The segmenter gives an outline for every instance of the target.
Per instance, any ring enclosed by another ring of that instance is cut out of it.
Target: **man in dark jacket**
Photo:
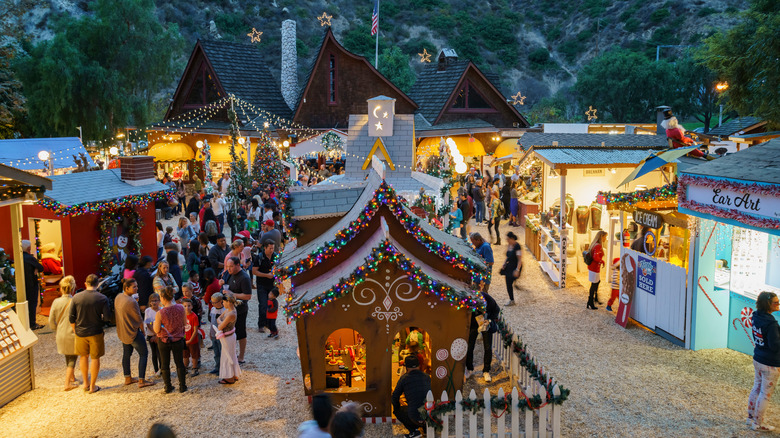
[[[44,327],[37,324],[36,320],[37,308],[39,300],[39,280],[38,275],[44,272],[44,268],[34,255],[30,254],[31,248],[31,242],[27,240],[22,240],[21,245],[22,245],[24,269],[26,299],[28,303],[29,326],[33,331]]]
[[[474,368],[473,363],[474,350],[479,330],[479,325],[476,319],[476,315],[472,311],[469,333],[468,346],[466,358],[466,369],[464,379],[465,381],[472,376]],[[482,332],[484,352],[483,367],[483,377],[486,383],[492,381],[490,374],[493,354],[492,351],[492,338],[493,334],[488,329]],[[484,315],[484,321],[497,321],[500,310],[496,302],[487,292],[483,292],[483,297],[486,303],[486,311]]]
[[[141,312],[144,312],[146,307],[147,307],[149,298],[154,291],[153,284],[153,278],[149,270],[152,264],[153,260],[150,256],[142,256],[139,262],[139,265],[132,277],[137,281],[138,291],[138,302]]]
[[[398,420],[410,431],[405,436],[409,438],[421,437],[421,433],[419,429],[424,423],[418,411],[425,403],[427,394],[431,388],[431,378],[420,370],[420,364],[417,355],[412,354],[405,357],[404,364],[407,370],[405,374],[400,378],[392,394],[393,412]],[[401,407],[400,398],[403,393],[407,403],[406,407]]]
[[[476,212],[475,217],[476,224],[480,224],[484,220],[485,210],[484,195],[482,189],[481,180],[477,180],[471,191],[471,197],[472,197]]]

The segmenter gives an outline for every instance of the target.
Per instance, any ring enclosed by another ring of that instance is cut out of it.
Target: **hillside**
[[[409,56],[412,69],[421,67],[417,53],[426,47],[430,53],[444,47],[453,47],[462,58],[469,58],[486,71],[500,75],[502,92],[508,95],[520,90],[528,97],[527,106],[574,83],[578,69],[599,53],[613,46],[620,46],[655,57],[657,45],[694,45],[718,28],[729,27],[735,23],[737,12],[747,8],[747,0],[724,1],[720,0],[618,1],[596,0],[498,0],[475,3],[462,0],[384,0],[380,8],[380,50],[397,44]],[[347,0],[265,0],[261,2],[245,0],[156,0],[160,22],[177,23],[189,47],[181,56],[182,71],[193,43],[199,38],[220,38],[229,40],[248,41],[246,34],[254,28],[263,33],[259,47],[278,78],[280,59],[280,26],[283,19],[293,18],[297,21],[300,77],[305,77],[324,31],[316,17],[324,12],[333,16],[332,27],[337,37],[348,49],[373,58],[374,40],[369,34],[373,1],[356,2]],[[39,5],[25,15],[25,31],[32,40],[48,39],[53,36],[49,26],[57,17],[82,15],[87,8],[89,1],[41,0]],[[663,48],[662,57],[677,56],[679,48]],[[179,81],[171,77],[171,89]]]

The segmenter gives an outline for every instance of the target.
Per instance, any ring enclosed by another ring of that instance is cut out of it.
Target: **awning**
[[[460,154],[466,157],[477,157],[485,155],[484,145],[477,138],[466,136],[453,136],[445,138],[451,138],[454,140]],[[439,155],[439,145],[442,137],[429,137],[423,139],[418,146],[417,151],[417,156],[424,156]]]
[[[230,143],[216,143],[210,144],[211,162],[232,162],[233,160],[230,154]],[[236,154],[241,158],[246,159],[246,149],[243,145],[236,148]],[[204,159],[202,149],[199,149],[196,155],[196,160],[201,161]],[[255,142],[252,144],[253,156],[257,149]]]
[[[181,161],[188,161],[193,159],[195,155],[191,147],[185,143],[166,143],[158,143],[149,148],[147,155],[154,157],[154,161],[158,162]]]
[[[493,154],[494,157],[499,158],[509,156],[518,151],[518,138],[508,138],[510,139],[503,140],[496,148]]]

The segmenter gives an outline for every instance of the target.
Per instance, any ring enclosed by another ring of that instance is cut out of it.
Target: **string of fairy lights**
[[[46,151],[50,154],[50,159],[54,161],[73,160],[71,154],[78,153],[86,151],[82,147],[78,146],[79,147],[73,147],[51,151]],[[9,159],[4,157],[0,157],[0,162],[12,167],[18,167],[24,165],[45,163],[50,160],[42,160],[37,156],[15,159]],[[8,161],[2,161],[4,160],[10,160]]]

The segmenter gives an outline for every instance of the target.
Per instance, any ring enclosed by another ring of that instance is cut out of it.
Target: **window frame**
[[[481,92],[472,85],[470,81],[466,80],[462,88],[458,88],[458,92],[462,89],[465,95],[465,108],[456,108],[454,107],[457,97],[456,97],[449,106],[448,112],[455,113],[497,113],[498,111]],[[472,90],[484,101],[489,105],[489,108],[473,108],[469,107],[469,96]]]

